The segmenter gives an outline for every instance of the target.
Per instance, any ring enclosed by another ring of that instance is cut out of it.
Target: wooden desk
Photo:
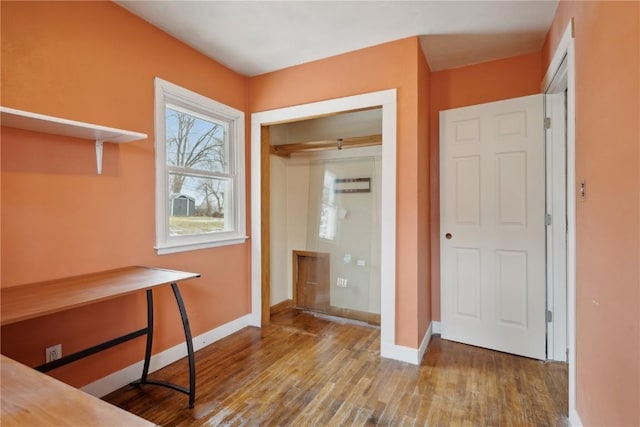
[[[132,384],[153,384],[171,388],[189,395],[189,407],[193,407],[195,399],[195,363],[192,339],[186,311],[178,286],[178,281],[199,277],[197,273],[142,267],[128,267],[119,269],[68,278],[6,288],[1,289],[0,325],[5,325],[106,300],[145,290],[147,298],[147,326],[105,342],[39,366],[34,369],[42,372],[46,372],[143,335],[147,337],[144,364],[141,379]],[[148,374],[153,337],[153,288],[167,284],[171,285],[182,320],[187,348],[190,376],[190,387],[186,388],[167,382],[149,379]]]
[[[110,427],[115,426],[150,427],[154,424],[46,375],[42,374],[1,354],[1,382],[0,391],[1,409],[0,422],[4,427],[45,426],[99,426]]]

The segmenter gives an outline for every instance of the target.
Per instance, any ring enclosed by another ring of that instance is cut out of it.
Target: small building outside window
[[[182,194],[175,194],[170,196],[171,202],[171,216],[182,217],[195,216],[196,212],[195,205],[195,198]]]

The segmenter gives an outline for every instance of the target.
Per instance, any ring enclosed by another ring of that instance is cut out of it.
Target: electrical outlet
[[[45,349],[45,357],[46,363],[48,363],[56,360],[61,358],[62,356],[61,344],[56,344]]]

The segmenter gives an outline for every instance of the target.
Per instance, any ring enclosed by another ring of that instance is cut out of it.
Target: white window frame
[[[244,112],[228,106],[204,96],[164,80],[156,77],[154,81],[155,91],[155,136],[156,170],[156,251],[158,255],[230,245],[241,244],[246,241],[245,162],[245,123]],[[174,105],[227,122],[229,126],[229,172],[232,182],[232,198],[224,202],[231,207],[229,214],[232,226],[231,230],[182,236],[171,236],[169,230],[169,192],[166,138],[166,104]]]

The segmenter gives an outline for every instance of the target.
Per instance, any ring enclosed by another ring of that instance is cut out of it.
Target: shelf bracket
[[[96,140],[96,158],[97,170],[97,174],[100,175],[102,174],[102,169],[103,147],[103,140]]]

